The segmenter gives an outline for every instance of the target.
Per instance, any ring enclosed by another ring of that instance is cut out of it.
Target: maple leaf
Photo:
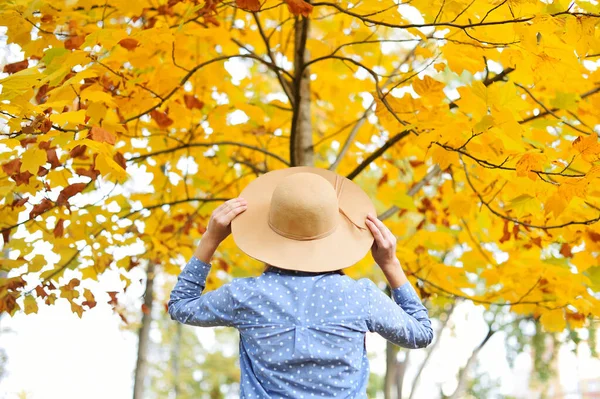
[[[537,179],[537,174],[529,171],[533,170],[542,170],[543,163],[546,159],[546,156],[542,154],[534,153],[525,153],[519,160],[516,165],[517,176],[526,176],[533,180]]]
[[[237,6],[242,9],[249,11],[259,11],[261,6],[259,0],[236,0],[236,6]]]
[[[71,50],[78,49],[85,41],[85,36],[81,35],[75,35],[77,36],[72,36],[65,40],[64,45],[66,49]]]
[[[7,64],[4,66],[3,71],[5,73],[12,74],[28,68],[29,64],[27,59],[25,59],[25,60],[13,63]]]
[[[138,47],[139,43],[136,39],[130,38],[126,38],[119,41],[118,44],[129,51],[131,51]]]
[[[24,303],[24,311],[26,315],[29,314],[38,312],[38,307],[36,299],[31,295],[27,295],[25,298]]]
[[[591,134],[585,137],[579,136],[572,142],[573,146],[581,155],[583,159],[589,162],[593,162],[600,159],[600,144],[598,141],[598,136],[595,134]]]
[[[116,139],[114,135],[108,131],[100,127],[94,127],[90,128],[89,136],[91,139],[100,142],[106,142],[112,145],[114,145],[116,141]]]
[[[47,198],[43,198],[41,202],[40,203],[35,205],[30,212],[29,217],[30,219],[34,219],[37,216],[43,213],[49,209],[53,207],[53,202]]]
[[[292,14],[301,15],[305,17],[309,17],[313,9],[312,5],[303,0],[285,0],[289,10]]]
[[[157,110],[151,110],[150,114],[152,118],[156,122],[159,127],[164,128],[165,128],[173,124],[173,120],[169,118],[169,117],[166,112],[162,112]]]
[[[90,309],[96,306],[97,302],[96,302],[93,294],[88,288],[84,288],[84,292],[83,295],[85,299],[86,300],[82,302],[82,305],[88,306],[89,310]]]
[[[565,257],[571,257],[573,256],[570,245],[566,243],[563,243],[561,246],[559,253]]]
[[[20,172],[21,164],[21,160],[19,159],[15,159],[13,160],[8,162],[2,165],[2,168],[4,172],[8,175],[12,175],[16,174]]]
[[[184,96],[184,100],[185,104],[188,109],[192,109],[196,108],[197,109],[201,109],[204,107],[204,103],[192,95],[185,94]]]
[[[81,192],[89,183],[73,183],[62,190],[56,200],[56,205],[60,206],[68,203],[68,199],[77,194]]]

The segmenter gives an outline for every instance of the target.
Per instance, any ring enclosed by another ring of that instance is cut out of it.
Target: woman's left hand
[[[229,234],[231,234],[231,221],[239,214],[246,210],[247,206],[246,200],[240,197],[239,197],[228,200],[215,209],[212,214],[205,233],[203,239],[207,239],[215,245],[219,244],[226,239]]]

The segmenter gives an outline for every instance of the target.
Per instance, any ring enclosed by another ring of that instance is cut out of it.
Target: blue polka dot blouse
[[[365,344],[366,331],[376,332],[396,345],[408,348],[424,348],[432,342],[433,332],[427,310],[409,282],[393,290],[391,299],[368,278],[356,280],[335,272],[320,274],[271,268],[256,277],[237,278],[213,291],[203,293],[210,265],[193,256],[180,274],[168,302],[168,310],[172,319],[192,326],[228,326],[236,328],[240,335],[239,350],[241,374],[240,393],[241,398],[365,398],[369,374],[369,364]]]

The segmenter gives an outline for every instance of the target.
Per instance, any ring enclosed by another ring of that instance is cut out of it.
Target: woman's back
[[[391,291],[394,301],[368,279],[355,280],[345,275],[332,272],[319,274],[273,268],[256,277],[238,278],[214,291],[197,296],[197,289],[203,290],[210,266],[193,256],[181,274],[169,300],[169,311],[173,319],[190,325],[203,326],[225,325],[237,328],[240,333],[241,398],[299,398],[330,397],[365,398],[369,374],[369,366],[365,345],[365,335],[367,331],[377,332],[385,338],[399,345],[410,348],[426,347],[431,341],[433,334],[427,312],[409,282]]]
[[[245,298],[238,308],[241,362],[247,363],[241,369],[252,369],[254,374],[242,374],[241,385],[246,394],[255,393],[260,397],[358,397],[365,392],[369,374],[369,369],[364,342],[364,335],[367,330],[366,293],[360,284],[346,276],[335,273],[314,275],[307,273],[289,271],[268,271],[258,277],[250,278],[240,285]]]

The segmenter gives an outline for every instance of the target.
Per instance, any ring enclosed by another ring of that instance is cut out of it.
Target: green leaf
[[[592,290],[596,292],[600,292],[600,266],[589,267],[586,271],[583,272],[584,276],[585,275],[590,279],[591,283],[589,286]]]
[[[410,196],[405,193],[400,193],[394,198],[393,203],[395,205],[399,208],[414,211],[418,208],[415,206],[413,197]]]

